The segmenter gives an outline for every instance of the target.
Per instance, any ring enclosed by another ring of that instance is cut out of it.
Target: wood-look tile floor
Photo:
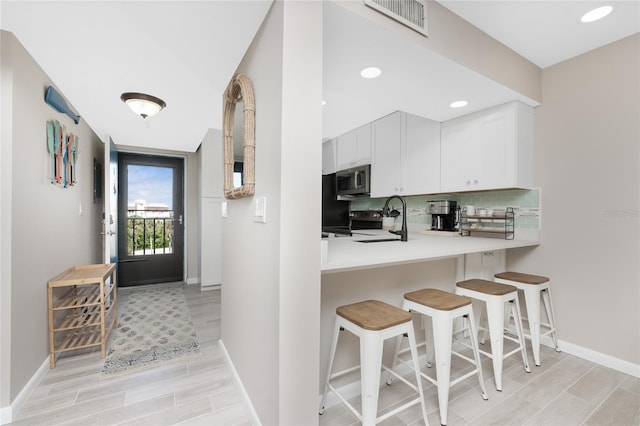
[[[640,379],[636,378],[565,353],[559,353],[549,347],[541,347],[541,366],[534,367],[532,352],[528,351],[531,373],[526,373],[519,353],[507,358],[504,367],[502,392],[496,391],[491,360],[481,355],[485,385],[489,397],[486,401],[482,399],[476,375],[451,387],[447,422],[449,426],[468,425],[552,425],[567,426],[574,425],[597,426],[606,425],[625,426],[640,425]],[[380,392],[379,415],[399,405],[402,401],[414,398],[412,390],[399,382],[395,382],[390,386],[382,386]],[[320,426],[356,425],[360,424],[342,403],[326,409],[319,419]],[[419,425],[423,423],[420,405],[410,408],[380,423],[382,425]],[[430,425],[440,425],[436,386],[423,380],[425,401]],[[452,357],[452,377],[458,377],[470,369],[470,364]],[[360,396],[349,400],[357,410],[361,409]],[[435,372],[426,372],[432,377]]]
[[[249,425],[250,421],[217,346],[220,333],[220,290],[201,292],[198,285],[185,286],[185,295],[201,346],[201,356],[171,363],[155,368],[105,379],[99,376],[104,362],[98,350],[59,356],[55,369],[50,370],[25,405],[14,417],[14,425]],[[543,346],[541,367],[533,366],[532,355],[529,351],[532,372],[527,375],[517,354],[505,360],[502,393],[495,390],[490,359],[483,360],[483,368],[489,400],[482,401],[475,376],[451,387],[448,425],[582,425],[589,426],[612,425],[640,425],[640,379],[636,378]],[[320,426],[356,425],[360,424],[343,405],[328,407],[318,419]],[[380,407],[382,413],[408,396],[407,388],[399,383],[381,388]],[[422,423],[420,407],[413,407],[385,421],[383,425],[418,425]],[[440,421],[435,387],[423,380],[430,425],[438,425]],[[453,358],[452,376],[459,374],[469,366]],[[125,301],[127,289],[119,292],[120,302]],[[359,396],[351,402],[359,409]]]
[[[219,349],[218,342],[220,335],[220,290],[200,291],[200,285],[184,285],[185,295],[201,348],[201,355],[140,371],[108,378],[101,378],[103,362],[99,350],[69,352],[58,356],[55,369],[51,369],[23,407],[14,417],[13,425],[186,425],[251,425],[250,420],[243,406]],[[118,294],[120,304],[125,300],[130,289],[121,289]]]

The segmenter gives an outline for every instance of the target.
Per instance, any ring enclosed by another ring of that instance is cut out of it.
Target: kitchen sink
[[[394,241],[402,241],[398,238],[382,238],[378,239],[374,239],[360,240],[355,240],[356,242],[365,243],[387,242]]]

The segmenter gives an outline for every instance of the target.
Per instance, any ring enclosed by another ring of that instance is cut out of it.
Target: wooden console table
[[[72,267],[49,281],[48,286],[49,331],[50,343],[50,368],[54,368],[56,353],[101,345],[102,358],[106,356],[106,342],[110,332],[117,324],[117,292],[116,287],[115,264],[92,264]],[[65,293],[58,299],[54,301],[54,289],[67,288]],[[112,280],[107,283],[109,276]]]

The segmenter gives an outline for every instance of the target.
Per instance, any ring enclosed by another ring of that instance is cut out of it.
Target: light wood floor
[[[449,426],[470,425],[556,425],[561,426],[582,425],[597,426],[606,425],[625,426],[640,425],[640,379],[616,371],[547,347],[541,347],[541,366],[534,367],[532,352],[528,351],[531,373],[526,373],[519,353],[506,359],[503,375],[503,392],[496,391],[491,360],[481,355],[485,385],[489,398],[486,402],[481,397],[476,375],[451,387],[447,422]],[[378,415],[390,410],[404,400],[413,399],[412,389],[395,381],[391,386],[382,386]],[[320,426],[360,424],[343,404],[326,409],[320,417]],[[389,426],[423,424],[421,410],[418,404],[379,424]],[[430,425],[440,425],[436,386],[423,380],[425,401]],[[452,377],[458,377],[471,368],[469,364],[452,357]],[[359,396],[349,401],[359,410],[361,405]],[[434,372],[427,372],[433,378]]]
[[[200,285],[185,285],[185,296],[201,347],[201,355],[150,369],[111,378],[101,378],[101,372],[104,361],[99,350],[81,354],[77,352],[59,356],[55,369],[50,370],[23,408],[15,417],[14,425],[197,425],[249,425],[250,421],[241,403],[218,346],[220,334],[220,290],[200,292]],[[118,294],[120,303],[126,300],[128,289],[121,289]]]
[[[98,351],[59,357],[56,368],[50,371],[25,405],[15,416],[15,425],[246,425],[250,423],[218,348],[220,324],[220,290],[201,292],[198,285],[185,286],[185,294],[201,347],[202,356],[143,371],[106,379],[100,377],[103,361]],[[448,426],[467,425],[617,425],[640,425],[640,380],[567,354],[542,347],[542,366],[534,367],[529,353],[532,373],[525,373],[520,358],[513,356],[506,360],[502,393],[495,390],[490,359],[482,363],[489,400],[481,400],[475,377],[466,380],[451,389]],[[342,405],[326,408],[324,415],[318,417],[320,426],[360,424]],[[382,412],[409,395],[405,386],[397,384],[381,387],[380,408]],[[420,408],[415,407],[385,421],[383,425],[421,425]],[[434,386],[423,381],[430,425],[439,425],[436,390]],[[453,362],[454,375],[464,370],[466,364]],[[118,293],[124,302],[127,289]],[[354,405],[359,406],[358,398],[354,398]]]

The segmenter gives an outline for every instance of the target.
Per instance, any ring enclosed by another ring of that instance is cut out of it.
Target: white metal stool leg
[[[523,362],[525,371],[528,373],[531,371],[529,366],[525,343],[524,332],[521,313],[518,299],[516,294],[515,298],[510,303],[513,314],[513,318],[515,319],[516,330]]]
[[[500,298],[493,298],[486,301],[486,306],[489,334],[491,345],[491,350],[495,384],[498,391],[502,391],[502,374],[504,347],[504,301]]]
[[[540,366],[540,310],[541,308],[540,303],[541,295],[540,290],[531,286],[527,286],[524,290],[525,305],[526,305],[529,328],[529,332],[531,339],[531,343],[535,366]]]
[[[360,343],[361,382],[362,408],[362,421],[363,425],[376,425],[380,380],[383,342],[376,336],[372,335],[370,336],[360,336]]]
[[[323,414],[324,412],[326,397],[329,390],[329,384],[336,350],[341,326],[340,325],[340,319],[338,316],[335,321],[334,329],[330,351],[330,355],[328,367],[326,377],[323,395],[320,402],[319,414]]]
[[[557,336],[557,330],[554,311],[549,287],[541,292],[550,327],[551,328],[550,332],[554,345],[555,350],[560,353]]]

